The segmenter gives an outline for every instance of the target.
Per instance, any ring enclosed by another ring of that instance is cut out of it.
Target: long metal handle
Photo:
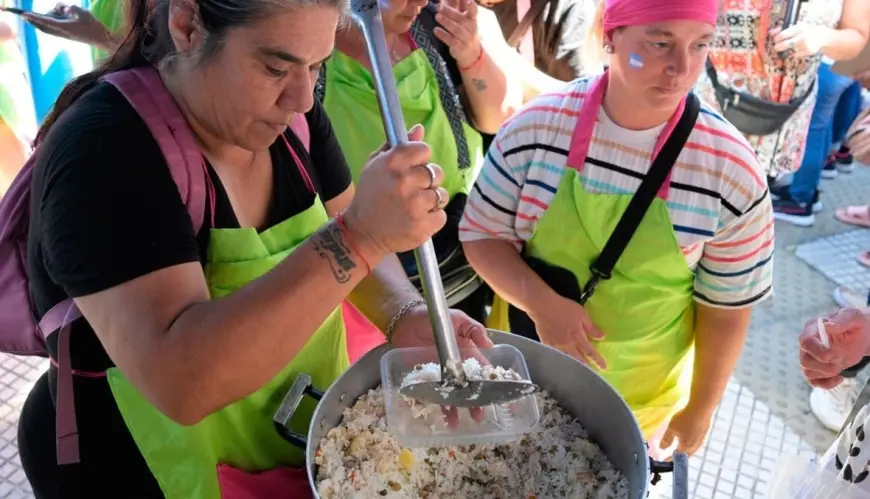
[[[363,35],[366,42],[369,59],[372,66],[377,95],[387,139],[391,146],[408,143],[408,138],[393,75],[391,62],[377,0],[357,0],[352,2],[352,17]],[[464,372],[461,368],[461,355],[456,340],[444,291],[433,243],[430,238],[414,251],[434,333],[436,346],[442,366],[442,382],[450,384],[465,384]]]

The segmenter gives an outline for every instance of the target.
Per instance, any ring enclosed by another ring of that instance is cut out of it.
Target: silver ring
[[[433,167],[430,163],[427,163],[422,165],[428,173],[430,178],[430,182],[427,189],[431,189],[434,187],[437,177],[436,173]]]
[[[434,212],[440,210],[442,206],[442,204],[444,200],[438,188],[429,188],[435,193],[436,197],[436,203],[435,207],[429,212]]]

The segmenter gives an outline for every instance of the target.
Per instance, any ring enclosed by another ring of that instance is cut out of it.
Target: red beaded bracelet
[[[462,71],[467,71],[473,68],[478,65],[481,61],[483,57],[484,53],[484,49],[481,43],[479,54],[476,59],[473,63],[466,67],[460,67],[459,70]]]
[[[342,213],[338,213],[335,218],[339,229],[344,232],[346,241],[351,250],[359,256],[366,268],[366,276],[371,275],[371,267],[363,255],[358,249],[344,221]]]

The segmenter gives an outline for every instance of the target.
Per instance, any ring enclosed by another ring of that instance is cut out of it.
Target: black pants
[[[83,418],[83,411],[77,411],[80,439],[81,464],[58,467],[55,443],[55,412],[47,374],[43,374],[37,381],[22,409],[18,430],[19,452],[23,469],[37,499],[160,499],[164,497],[128,432],[115,407],[91,418]],[[112,401],[109,389],[105,388],[105,395],[81,390],[83,382],[96,383],[102,381],[78,380],[76,401],[78,408],[90,407],[94,411]]]

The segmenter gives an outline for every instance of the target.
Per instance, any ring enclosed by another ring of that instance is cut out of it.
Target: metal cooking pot
[[[591,369],[569,356],[548,346],[516,335],[490,330],[491,339],[497,344],[509,344],[520,350],[525,358],[532,380],[555,398],[564,409],[577,418],[593,439],[604,451],[610,460],[628,479],[631,499],[647,498],[651,475],[655,485],[660,473],[674,471],[673,499],[688,499],[687,460],[686,455],[676,455],[673,463],[663,463],[650,460],[638,423],[626,403],[608,383]],[[340,423],[344,409],[353,405],[359,397],[381,384],[380,359],[392,346],[382,345],[368,353],[352,366],[324,393],[311,388],[311,378],[303,374],[297,378],[275,415],[274,422],[277,431],[288,441],[306,450],[306,468],[310,486],[316,499],[316,466],[313,456],[328,431]],[[290,431],[287,426],[304,394],[319,400],[308,430],[308,436]]]

